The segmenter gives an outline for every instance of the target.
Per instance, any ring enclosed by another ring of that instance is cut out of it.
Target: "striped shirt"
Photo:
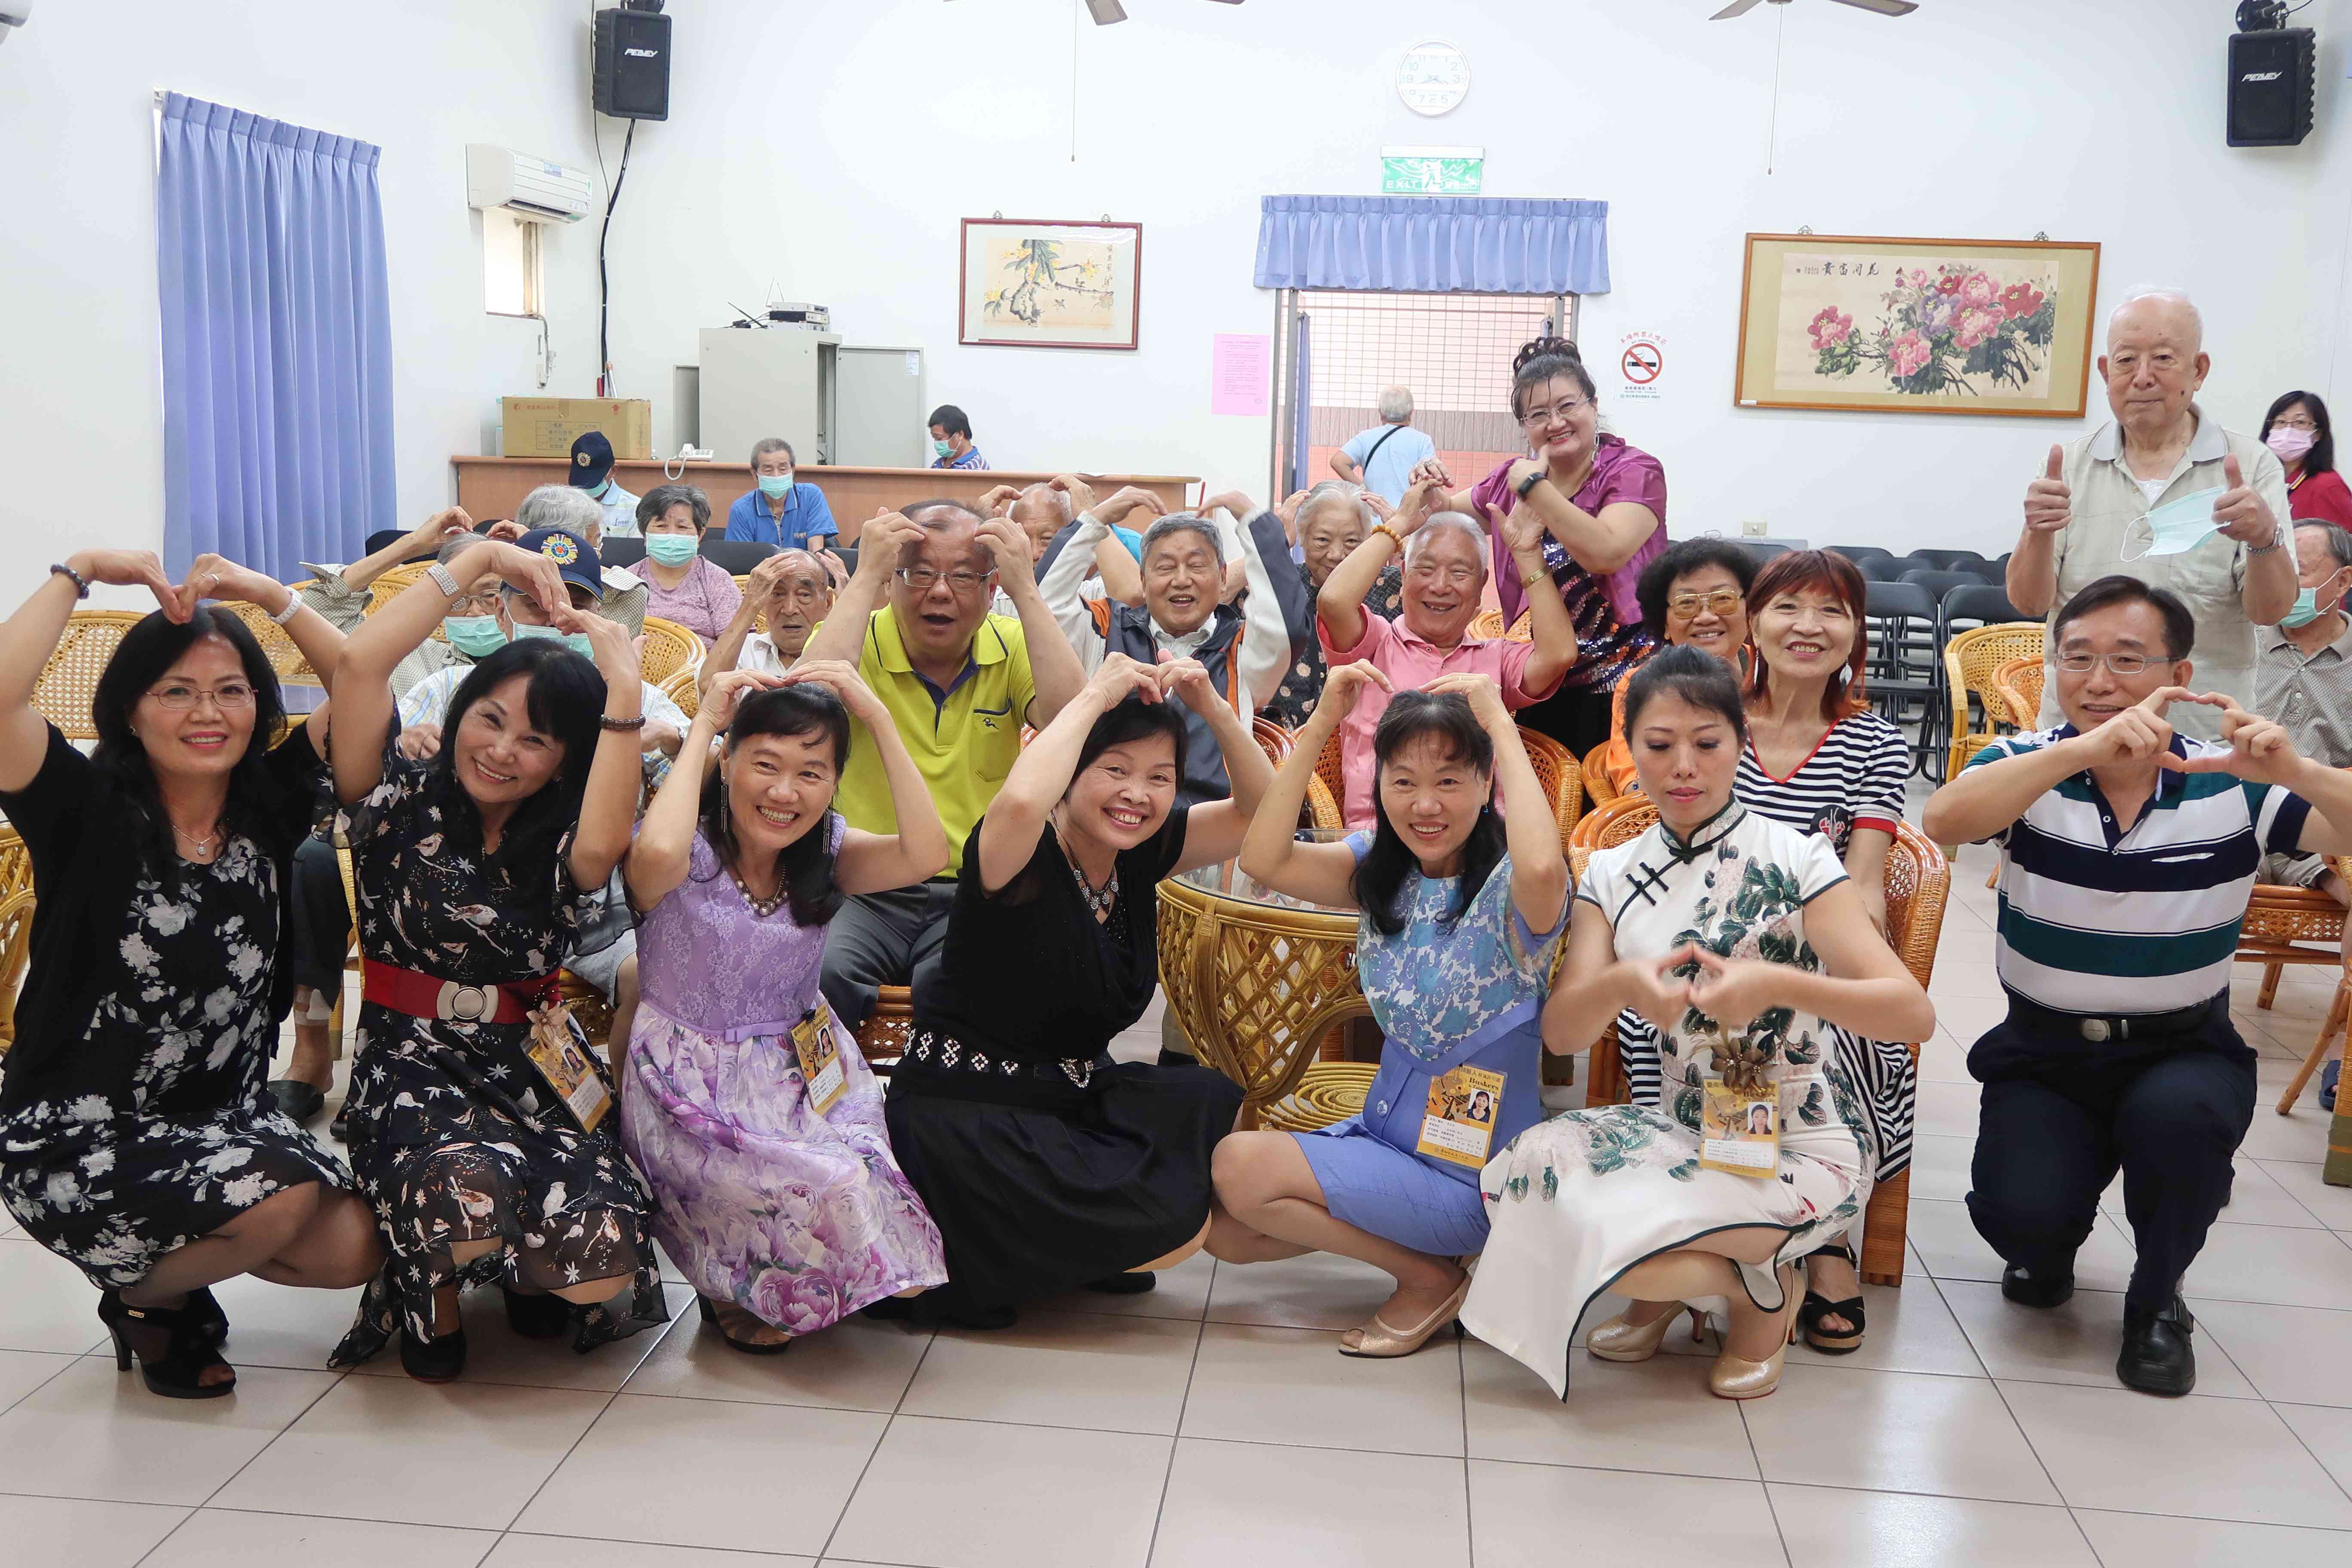
[[[2084,1016],[2131,1016],[2171,1011],[2201,1004],[2226,988],[2245,910],[2263,852],[2295,854],[2311,807],[2291,791],[2221,773],[2158,773],[2156,791],[2136,823],[2122,826],[2087,771],[2064,779],[1992,839],[2007,849],[2000,883],[1995,964],[2005,989],[2045,1008]],[[1970,770],[2041,750],[2078,733],[2070,724],[2004,738],[1981,750],[1968,765]],[[2227,747],[2174,736],[2172,751],[2180,757],[2226,754]]]
[[[1893,835],[1903,817],[1912,758],[1901,730],[1880,714],[1864,710],[1847,717],[1832,726],[1812,752],[1786,779],[1774,779],[1760,762],[1752,742],[1740,754],[1736,787],[1737,797],[1761,816],[1826,837],[1841,859],[1847,850],[1853,828],[1873,828]]]

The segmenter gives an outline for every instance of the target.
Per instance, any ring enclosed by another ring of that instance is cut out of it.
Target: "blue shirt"
[[[940,458],[930,466],[935,468],[988,469],[990,466],[975,446],[968,448],[961,457]]]
[[[811,539],[838,535],[839,531],[822,490],[814,483],[795,481],[785,498],[781,527],[764,495],[757,488],[734,500],[727,516],[726,531],[728,541],[772,543],[782,549],[807,549]]]
[[[1414,426],[1382,424],[1365,430],[1348,441],[1341,449],[1357,467],[1364,488],[1385,497],[1392,504],[1402,504],[1413,468],[1436,455],[1433,439]],[[1367,455],[1372,455],[1367,468]]]

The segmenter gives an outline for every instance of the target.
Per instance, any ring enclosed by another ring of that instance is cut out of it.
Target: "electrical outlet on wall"
[[[1768,531],[1768,523],[1766,520],[1744,520],[1742,523],[1743,537],[1765,537]]]

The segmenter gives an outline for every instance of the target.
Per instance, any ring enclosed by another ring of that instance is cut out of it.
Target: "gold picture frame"
[[[960,344],[1133,350],[1139,347],[1142,235],[1140,223],[968,218],[961,221],[959,279]]]
[[[2098,242],[2007,241],[1752,233],[1747,237],[1735,393],[1738,407],[2079,418],[2086,411],[2100,248]]]

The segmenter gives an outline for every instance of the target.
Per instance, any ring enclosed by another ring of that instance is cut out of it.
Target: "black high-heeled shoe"
[[[223,1310],[208,1288],[199,1288],[189,1292],[182,1310],[189,1318],[193,1330],[200,1333],[215,1347],[225,1344],[228,1336],[229,1323]]]
[[[1820,1352],[1834,1355],[1852,1353],[1863,1344],[1865,1329],[1865,1305],[1860,1294],[1835,1302],[1815,1291],[1806,1289],[1797,1320],[1806,1343]],[[1858,1261],[1850,1245],[1840,1243],[1817,1249],[1817,1254],[1838,1255],[1858,1268]],[[1851,1327],[1841,1331],[1822,1329],[1821,1321],[1829,1317],[1843,1318]]]
[[[413,1380],[433,1384],[452,1382],[461,1374],[467,1356],[467,1332],[461,1328],[421,1342],[403,1328],[400,1353],[403,1368]]]
[[[135,1350],[142,1376],[150,1392],[167,1398],[207,1399],[224,1396],[235,1391],[236,1376],[208,1385],[199,1380],[212,1366],[227,1364],[187,1310],[133,1307],[123,1300],[119,1290],[106,1290],[101,1296],[98,1312],[111,1336],[119,1372],[131,1370]]]
[[[511,1330],[520,1337],[541,1340],[561,1337],[571,1328],[572,1303],[551,1293],[530,1294],[501,1285],[507,1318]]]

